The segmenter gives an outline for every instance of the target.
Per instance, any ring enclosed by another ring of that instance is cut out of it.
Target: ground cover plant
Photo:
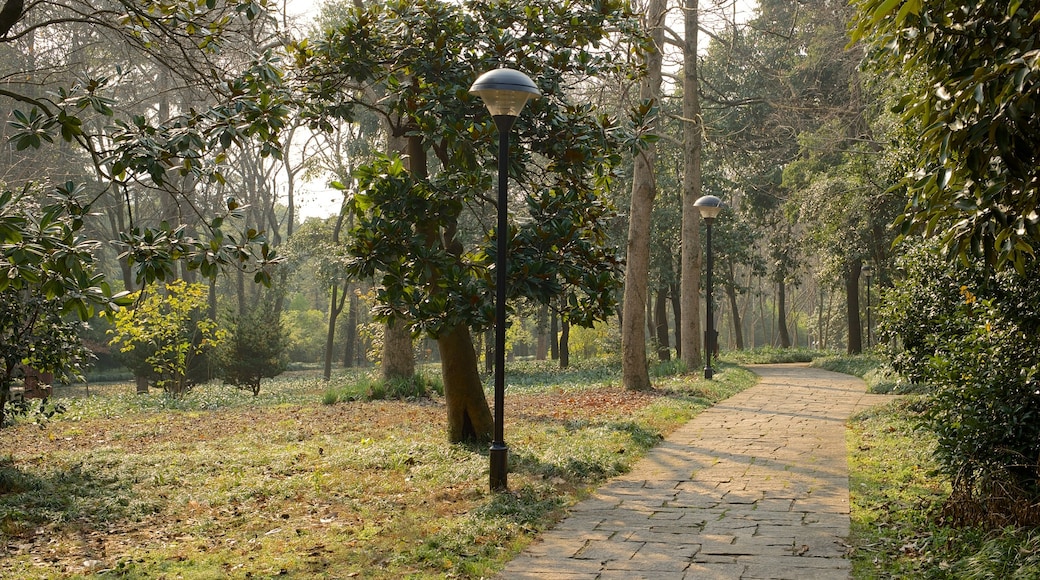
[[[25,578],[113,577],[118,578],[329,577],[402,578],[486,578],[603,479],[624,472],[639,456],[700,409],[755,382],[750,372],[725,364],[712,382],[693,375],[660,378],[653,392],[633,393],[621,389],[618,368],[580,367],[570,372],[526,363],[507,375],[506,439],[510,446],[510,493],[493,495],[488,490],[487,455],[484,447],[448,443],[444,436],[444,400],[437,396],[407,400],[350,400],[325,395],[346,377],[329,384],[300,373],[265,382],[259,396],[227,386],[204,384],[179,398],[163,394],[133,395],[130,384],[122,392],[67,399],[68,412],[52,419],[44,429],[25,423],[3,431],[0,465],[0,576]]]
[[[854,417],[849,429],[851,514],[852,518],[853,578],[977,579],[990,578],[1023,579],[1040,577],[1040,529],[1010,527],[986,530],[980,527],[949,525],[940,515],[951,490],[948,483],[937,475],[934,454],[936,437],[917,427],[928,400],[919,395],[896,399],[892,404]]]
[[[863,379],[867,384],[869,391],[876,394],[900,394],[923,393],[928,392],[928,386],[924,384],[918,384],[907,380],[894,370],[885,357],[878,354],[871,353],[857,355],[833,354],[813,359],[811,366],[855,376]]]
[[[1040,530],[1010,527],[987,529],[977,526],[956,525],[942,514],[951,492],[949,481],[940,475],[935,454],[938,437],[923,427],[923,418],[932,402],[928,394],[913,394],[896,398],[888,405],[870,410],[852,418],[847,440],[849,451],[853,579],[902,578],[960,579],[967,578],[1040,578]],[[874,391],[885,391],[884,385],[893,383],[892,373],[884,359],[871,355],[849,356],[839,355],[813,361],[814,366],[864,377]],[[898,385],[908,384],[900,379],[893,382]]]
[[[722,354],[722,360],[738,364],[767,364],[790,363],[807,363],[819,358],[835,354],[831,351],[824,351],[809,349],[801,347],[793,348],[778,348],[769,346],[749,350],[727,351]]]

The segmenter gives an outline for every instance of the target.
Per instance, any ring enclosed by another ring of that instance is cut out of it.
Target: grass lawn
[[[618,368],[601,364],[560,372],[548,364],[523,363],[507,370],[506,440],[510,447],[510,494],[489,494],[487,446],[452,445],[445,441],[445,407],[440,397],[407,401],[351,401],[328,395],[330,389],[341,391],[357,377],[340,377],[330,385],[303,374],[265,382],[259,397],[216,384],[202,386],[180,400],[157,394],[137,396],[127,384],[65,399],[68,410],[42,428],[26,423],[0,432],[0,577],[7,578],[445,578],[489,578],[534,537],[600,482],[625,470],[665,435],[705,407],[754,383],[751,373],[726,364],[710,383],[693,374],[656,378],[653,393],[631,393],[620,388]]]

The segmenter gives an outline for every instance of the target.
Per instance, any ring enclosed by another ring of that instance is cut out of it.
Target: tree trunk
[[[6,418],[6,406],[10,398],[10,392],[12,381],[14,365],[18,363],[7,360],[5,363],[5,368],[4,375],[0,381],[0,429],[3,428]]]
[[[742,324],[737,297],[736,286],[734,282],[733,269],[732,263],[729,263],[730,277],[728,282],[724,286],[729,301],[731,313],[732,326],[736,350],[744,350],[744,342]]]
[[[817,323],[818,329],[818,336],[815,348],[820,350],[825,349],[826,345],[824,325],[824,289],[822,285],[818,283],[819,289],[818,319]]]
[[[415,364],[413,352],[413,343],[412,334],[408,324],[399,320],[384,325],[384,341],[382,357],[382,376],[384,380],[405,379],[411,379],[415,374]],[[473,358],[473,373],[476,374],[476,361],[474,353]],[[469,345],[472,351],[472,344]]]
[[[656,156],[656,146],[651,142],[635,155],[633,171],[633,180],[630,204],[623,309],[625,314],[622,320],[622,383],[626,389],[640,391],[651,389],[646,354],[646,331],[645,308],[648,296],[649,249],[650,219],[655,193],[654,164]],[[640,100],[658,102],[662,80],[662,48],[664,44],[663,29],[667,5],[666,0],[650,0],[647,9],[647,21],[646,26],[655,47],[646,54],[647,75],[640,88]],[[651,131],[656,131],[659,123],[655,120],[651,120]]]
[[[681,285],[678,283],[673,283],[670,287],[670,291],[671,305],[673,313],[673,319],[675,322],[675,330],[674,328],[676,355],[678,359],[682,360],[682,335],[681,328],[682,312]]]
[[[558,315],[556,311],[552,310],[550,314],[550,334],[549,338],[550,356],[550,360],[559,360],[559,330]]]
[[[236,294],[238,303],[237,308],[238,315],[241,317],[245,315],[247,299],[246,300],[245,277],[244,272],[239,268],[236,272]]]
[[[444,393],[448,416],[448,433],[450,442],[465,442],[488,441],[492,439],[494,428],[494,419],[486,398],[477,368],[477,359],[469,329],[463,326],[459,326],[437,338],[441,359]]]
[[[777,290],[777,312],[779,339],[781,348],[791,348],[791,341],[787,326],[786,297],[786,284],[782,279],[778,281]]]
[[[662,362],[670,360],[669,327],[667,317],[667,313],[668,293],[666,288],[659,288],[656,296],[654,308],[658,359]]]
[[[323,378],[327,383],[331,378],[331,372],[334,352],[333,351],[335,336],[336,323],[339,315],[342,312],[347,294],[348,283],[344,283],[343,294],[339,297],[339,287],[337,283],[333,285],[329,307],[329,311],[326,342],[324,356]]]
[[[683,342],[681,347],[682,359],[688,369],[698,368],[702,362],[700,311],[701,246],[699,237],[701,218],[699,210],[693,205],[701,195],[701,163],[702,123],[699,99],[699,84],[697,68],[697,49],[699,33],[699,10],[697,0],[686,0],[684,8],[684,27],[685,31],[683,81],[683,140],[684,168],[682,206],[681,247],[681,295],[682,305],[681,334]]]
[[[537,333],[536,360],[543,361],[547,358],[549,348],[548,341],[548,330],[549,322],[548,305],[542,304],[539,308],[538,314]]]
[[[859,285],[862,263],[858,259],[851,263],[846,273],[846,299],[848,330],[848,345],[847,350],[848,354],[860,354],[862,350],[862,329],[860,317]]]
[[[415,373],[415,367],[411,332],[404,320],[384,327],[384,341],[382,357],[382,375],[384,380],[401,379],[411,379]],[[392,149],[399,151],[403,149],[407,156],[408,171],[417,179],[425,179],[428,174],[427,157],[421,136],[412,136],[407,138],[393,137],[391,144]],[[437,238],[437,232],[426,233],[428,238]]]
[[[561,322],[561,328],[559,350],[560,357],[559,359],[560,363],[559,368],[564,369],[569,368],[569,337],[570,325],[568,320],[564,319]]]
[[[484,356],[485,366],[485,372],[489,374],[494,373],[494,333],[493,329],[488,329],[483,335]]]
[[[345,339],[344,358],[342,362],[343,367],[348,368],[354,367],[357,355],[358,317],[359,299],[355,292],[350,292],[346,333]]]
[[[349,284],[346,280],[343,285],[343,295],[338,297],[339,282],[333,281],[331,291],[331,295],[329,303],[328,323],[324,361],[323,378],[327,383],[331,378],[331,373],[336,322],[343,309]],[[341,209],[334,226],[332,238],[333,243],[338,245],[340,241],[340,235],[345,218],[345,212]]]

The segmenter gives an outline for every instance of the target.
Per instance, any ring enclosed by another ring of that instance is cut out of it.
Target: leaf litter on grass
[[[278,397],[251,407],[235,403],[227,408],[154,411],[128,408],[115,415],[77,414],[75,420],[54,420],[45,431],[25,425],[2,432],[8,459],[0,465],[4,479],[23,477],[23,489],[0,493],[1,577],[65,578],[109,571],[119,577],[334,577],[355,573],[365,577],[479,577],[492,571],[596,482],[627,467],[653,440],[635,440],[649,426],[628,424],[667,397],[667,392],[633,393],[605,383],[511,392],[507,400],[507,439],[517,438],[511,449],[511,502],[488,493],[486,448],[445,442],[443,400],[353,402],[323,406],[317,393],[310,404],[278,402]],[[572,450],[576,440],[585,451],[579,458]],[[667,420],[682,422],[683,412]]]

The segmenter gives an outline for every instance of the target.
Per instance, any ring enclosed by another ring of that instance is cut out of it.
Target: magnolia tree
[[[509,297],[545,303],[564,296],[564,318],[584,326],[612,315],[619,286],[620,252],[606,244],[606,226],[614,211],[601,197],[620,159],[615,122],[575,95],[577,90],[592,90],[589,79],[598,75],[606,77],[627,66],[627,51],[605,46],[614,38],[625,37],[636,27],[623,2],[574,2],[566,4],[540,0],[520,5],[496,2],[395,2],[340,6],[321,37],[296,47],[295,55],[306,80],[314,126],[331,128],[336,122],[350,122],[363,111],[376,111],[385,119],[391,141],[403,144],[356,172],[357,184],[340,184],[348,193],[355,221],[349,242],[352,273],[378,281],[378,315],[435,337],[440,349],[450,440],[490,439],[494,424],[483,390],[471,333],[490,327],[493,316],[494,212],[493,189],[497,159],[497,130],[483,103],[467,91],[479,74],[503,65],[523,71],[536,81],[544,97],[530,104],[513,129],[510,173],[513,195],[508,209],[514,217],[509,232]]]
[[[122,297],[112,292],[99,271],[94,253],[97,244],[84,239],[82,232],[86,208],[79,196],[83,192],[71,184],[55,189],[41,204],[37,192],[26,189],[17,193],[5,190],[0,196],[0,427],[5,423],[5,413],[13,382],[28,368],[62,377],[77,376],[88,355],[77,337],[78,325],[97,314],[115,312]]]
[[[1040,242],[1040,118],[1036,114],[1040,85],[1036,40],[1040,32],[1036,2],[985,2],[856,0],[860,12],[855,37],[875,43],[874,57],[881,70],[918,81],[899,103],[906,125],[919,129],[908,148],[915,153],[918,169],[904,180],[910,198],[901,221],[904,235],[919,231],[939,242],[929,253],[919,252],[904,263],[906,280],[889,295],[892,334],[902,339],[910,356],[895,359],[906,369],[937,388],[926,420],[938,437],[937,455],[943,472],[954,485],[949,507],[963,522],[984,518],[999,525],[1037,525],[1040,496],[1040,345],[1036,342],[1040,325],[1037,248]],[[936,272],[936,253],[957,260],[957,267]]]

